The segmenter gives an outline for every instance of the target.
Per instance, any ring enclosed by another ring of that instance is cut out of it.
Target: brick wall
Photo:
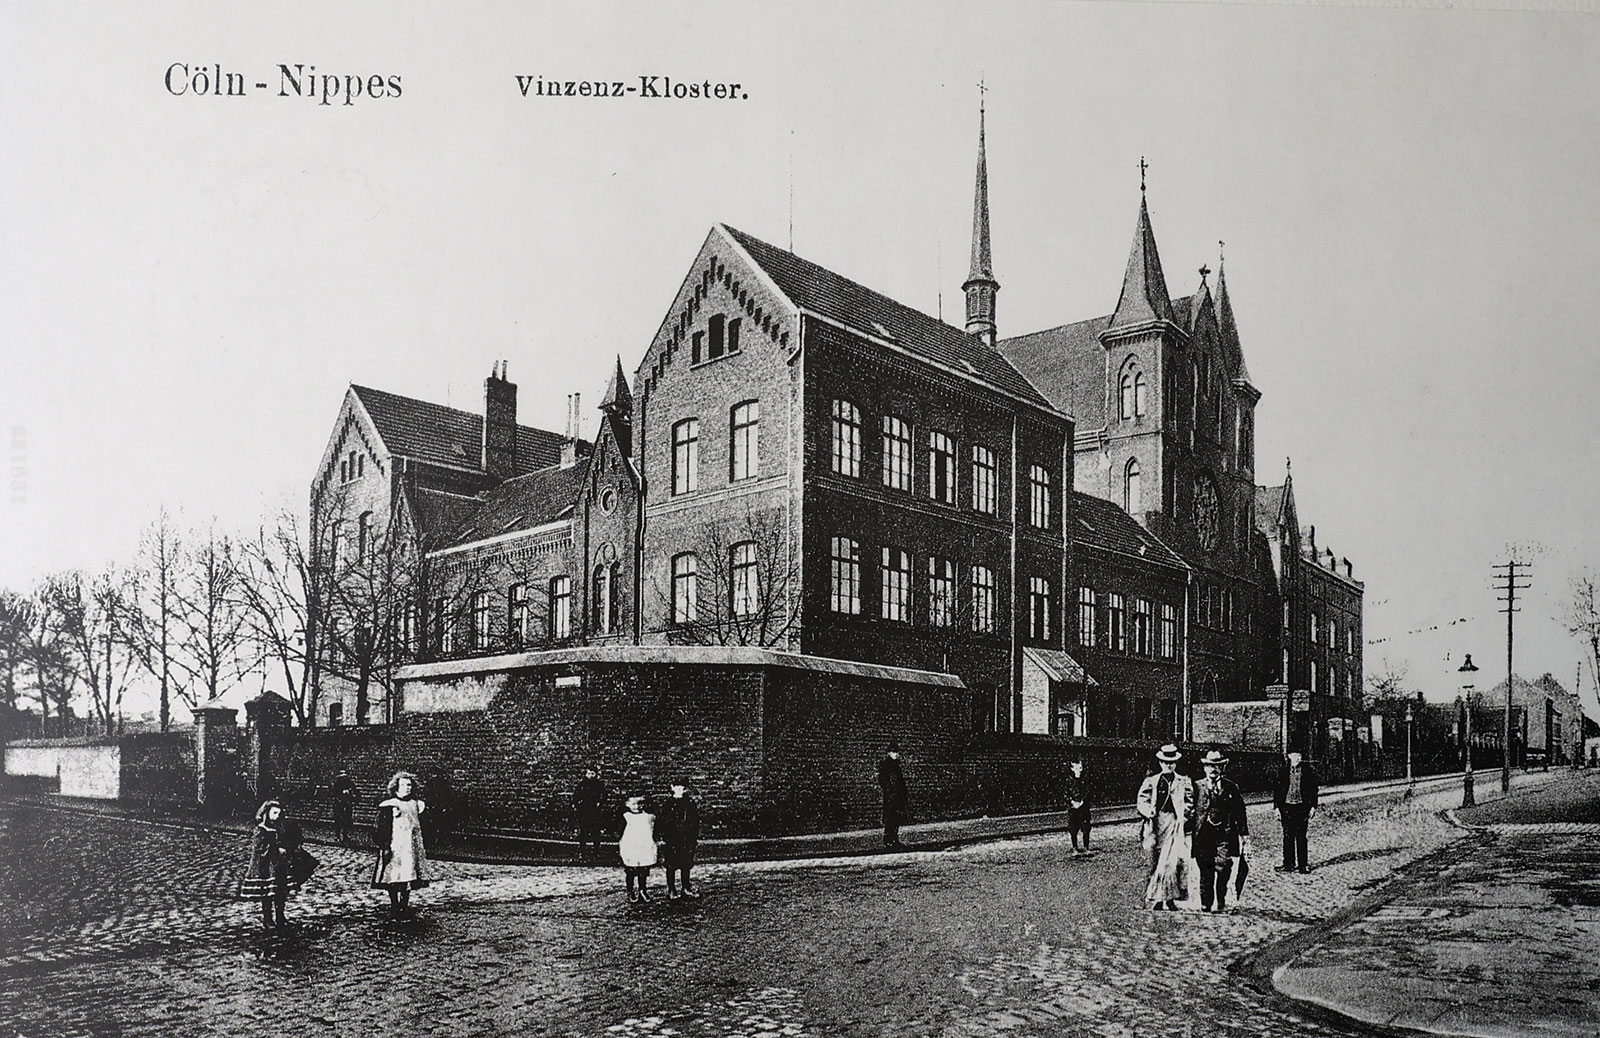
[[[120,760],[119,797],[123,802],[147,808],[172,809],[193,807],[197,798],[197,773],[193,730],[128,734],[120,737]]]

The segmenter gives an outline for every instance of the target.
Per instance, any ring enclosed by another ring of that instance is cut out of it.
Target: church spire
[[[1248,383],[1250,379],[1245,363],[1235,318],[1225,279],[1225,261],[1219,256],[1216,308],[1223,347],[1237,373],[1235,377]],[[1219,252],[1224,243],[1219,242]]]
[[[1135,234],[1118,303],[1108,328],[1114,328],[1160,320],[1175,321],[1151,225],[1145,195],[1145,173],[1148,167],[1141,157],[1141,200]]]
[[[966,331],[981,338],[992,347],[996,339],[995,298],[1000,286],[993,276],[990,238],[984,120],[985,112],[982,97],[985,88],[980,81],[980,126],[976,172],[971,260],[968,279],[962,284],[966,297]]]

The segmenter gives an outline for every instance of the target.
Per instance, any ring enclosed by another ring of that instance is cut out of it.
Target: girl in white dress
[[[648,902],[647,886],[648,874],[657,861],[657,844],[655,834],[655,815],[643,811],[643,797],[634,796],[626,799],[626,809],[622,816],[624,827],[619,843],[619,851],[624,868],[629,903]]]
[[[429,886],[430,870],[426,856],[421,816],[427,807],[423,801],[412,796],[417,782],[412,773],[401,771],[392,776],[388,784],[389,798],[380,803],[374,828],[374,839],[379,851],[371,886],[389,891],[391,915],[396,919],[412,915],[409,902],[410,890]]]

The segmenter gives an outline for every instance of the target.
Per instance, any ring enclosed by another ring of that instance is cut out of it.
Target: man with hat
[[[899,829],[906,820],[908,809],[908,792],[904,777],[897,742],[891,741],[888,746],[886,755],[879,763],[877,776],[883,799],[884,846],[888,848],[900,848]]]
[[[1189,778],[1176,772],[1176,765],[1182,755],[1174,744],[1165,744],[1156,754],[1158,770],[1144,779],[1137,796],[1136,807],[1142,817],[1141,840],[1149,858],[1149,877],[1145,895],[1147,903],[1153,910],[1175,910],[1177,901],[1187,899],[1187,878],[1188,842],[1185,838],[1185,823],[1189,817],[1194,795],[1193,786]]]
[[[1192,847],[1200,878],[1202,907],[1204,911],[1224,912],[1234,859],[1248,849],[1248,825],[1245,802],[1236,784],[1222,775],[1229,758],[1215,748],[1207,752],[1201,762],[1206,776],[1195,787],[1195,809],[1191,817]]]

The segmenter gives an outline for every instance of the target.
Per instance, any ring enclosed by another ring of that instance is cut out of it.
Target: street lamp
[[[1406,777],[1409,784],[1413,780],[1412,732],[1414,715],[1412,702],[1408,700],[1406,706],[1405,720],[1406,724]]]
[[[1458,672],[1464,675],[1463,696],[1465,707],[1465,751],[1462,808],[1475,807],[1472,751],[1473,684],[1470,676],[1479,669],[1472,662],[1470,654],[1466,654],[1464,662]]]

